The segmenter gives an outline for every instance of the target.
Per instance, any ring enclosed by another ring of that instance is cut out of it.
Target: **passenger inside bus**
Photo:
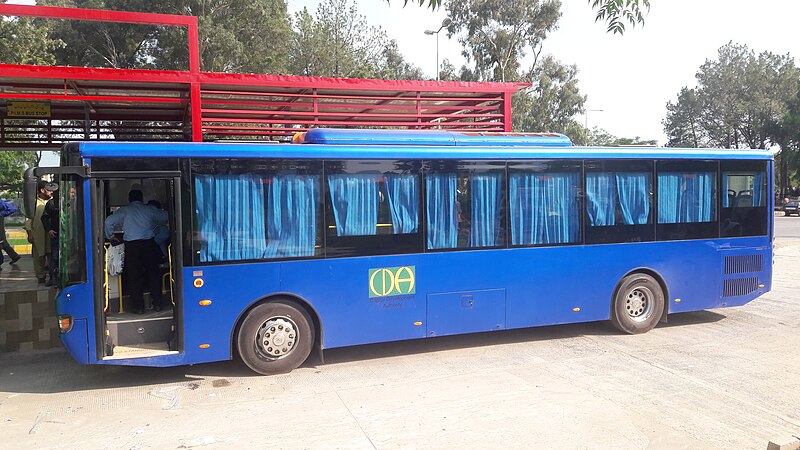
[[[143,203],[143,195],[141,190],[135,189],[130,191],[128,196],[129,204],[119,208],[105,220],[105,235],[113,244],[118,243],[119,239],[115,233],[115,228],[121,229],[125,247],[125,263],[123,272],[131,299],[134,313],[141,314],[145,311],[143,292],[143,287],[148,286],[150,293],[154,310],[159,312],[162,308],[160,263],[162,254],[155,240],[155,230],[158,225],[167,225],[168,219],[167,211]]]

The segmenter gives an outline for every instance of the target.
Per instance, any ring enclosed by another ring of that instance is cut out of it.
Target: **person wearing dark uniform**
[[[153,302],[153,307],[156,311],[160,311],[162,307],[161,298],[161,279],[159,271],[160,257],[160,251],[154,239],[154,229],[158,226],[168,223],[168,215],[167,211],[143,204],[143,193],[139,190],[130,190],[129,195],[129,204],[118,209],[105,220],[105,236],[113,242],[117,238],[113,237],[115,226],[122,229],[125,248],[125,260],[123,268],[123,272],[135,313],[140,314],[144,311],[143,287],[148,286]]]

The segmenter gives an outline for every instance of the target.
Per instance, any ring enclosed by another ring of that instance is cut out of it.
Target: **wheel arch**
[[[315,336],[314,342],[312,345],[312,353],[317,352],[321,360],[322,354],[323,330],[319,314],[310,302],[301,296],[292,293],[284,292],[277,292],[262,297],[251,302],[237,317],[229,339],[231,360],[234,358],[236,351],[236,341],[238,337],[239,330],[244,320],[252,309],[262,304],[282,300],[293,302],[304,309],[312,319]]]
[[[661,288],[664,296],[664,306],[659,319],[659,323],[667,323],[667,321],[669,310],[670,299],[668,286],[662,275],[654,269],[646,267],[640,267],[630,270],[621,276],[617,283],[610,299],[609,310],[610,314],[614,314],[614,300],[621,286],[622,282],[627,276],[639,273],[648,275],[654,278]]]

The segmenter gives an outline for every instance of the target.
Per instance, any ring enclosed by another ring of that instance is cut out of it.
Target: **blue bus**
[[[646,333],[673,313],[742,305],[771,290],[773,229],[773,155],[768,152],[695,149],[575,147],[563,134],[472,134],[459,132],[315,129],[295,137],[294,143],[152,143],[84,142],[65,145],[59,168],[38,168],[27,175],[26,210],[31,211],[36,177],[51,173],[61,184],[60,283],[56,306],[63,344],[74,359],[83,364],[169,366],[227,360],[237,355],[255,372],[266,374],[289,371],[301,365],[311,353],[344,346],[578,322],[609,321],[623,333]],[[126,280],[108,268],[111,248],[103,233],[103,221],[114,209],[125,205],[131,188],[144,192],[145,201],[156,200],[170,213],[162,289],[172,305],[134,315],[126,304]]]

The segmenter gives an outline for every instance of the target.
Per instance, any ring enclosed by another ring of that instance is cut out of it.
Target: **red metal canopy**
[[[155,140],[282,139],[314,127],[364,127],[424,129],[444,129],[454,131],[511,131],[511,95],[526,84],[355,79],[200,72],[197,17],[85,9],[0,4],[0,15],[176,26],[188,28],[189,67],[187,71],[144,70],[0,64],[0,148],[53,148],[72,140]],[[18,102],[33,102],[37,117],[19,115]]]

